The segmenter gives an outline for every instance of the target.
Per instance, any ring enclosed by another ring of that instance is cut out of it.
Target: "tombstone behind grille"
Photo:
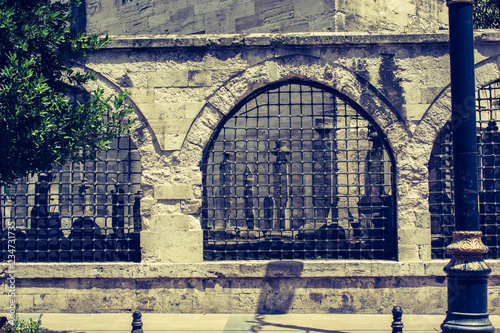
[[[1,189],[0,204],[4,240],[8,238],[6,226],[13,220],[16,224],[16,257],[18,261],[45,262],[56,261],[85,262],[92,261],[140,261],[140,184],[141,165],[138,151],[129,137],[123,137],[113,141],[109,150],[98,154],[98,160],[81,163],[70,163],[62,167],[21,179],[14,184]],[[5,246],[2,251],[3,259],[8,255],[8,250]]]
[[[203,166],[203,197],[202,224],[204,232],[204,255],[206,260],[264,259],[373,258],[390,259],[395,257],[394,222],[393,158],[382,133],[364,112],[332,91],[302,83],[290,83],[272,87],[258,92],[221,122],[206,150]]]
[[[485,245],[489,246],[488,258],[500,258],[500,245],[498,241],[500,234],[498,226],[500,222],[500,194],[496,193],[500,185],[500,135],[497,124],[500,119],[500,80],[479,89],[476,95],[476,110],[478,155],[478,169],[479,215],[480,229],[483,233]],[[429,204],[431,216],[431,226],[432,242],[431,249],[433,258],[445,258],[449,255],[444,251],[453,239],[454,223],[453,173],[452,156],[453,152],[451,126],[449,121],[443,128],[435,142],[429,162]]]

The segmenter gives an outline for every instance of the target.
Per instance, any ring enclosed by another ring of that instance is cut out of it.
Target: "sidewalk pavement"
[[[198,333],[202,332],[219,333],[247,332],[312,333],[346,333],[369,332],[391,332],[392,315],[362,314],[293,314],[271,315],[239,314],[167,314],[143,313],[142,320],[144,333],[181,333]],[[120,314],[84,314],[48,313],[42,315],[42,326],[48,329],[50,333],[94,333],[98,332],[115,333],[127,333],[131,331],[132,313]],[[445,315],[403,315],[404,332],[441,332],[440,326],[444,319]],[[500,315],[491,315],[490,320],[500,333]],[[20,314],[20,318],[38,318],[39,314]]]

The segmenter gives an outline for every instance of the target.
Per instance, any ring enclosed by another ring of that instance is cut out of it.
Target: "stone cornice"
[[[448,44],[448,30],[442,32],[423,34],[409,34],[401,33],[397,34],[360,32],[361,33],[337,33],[321,32],[270,34],[261,33],[243,34],[234,34],[168,35],[129,36],[112,36],[112,41],[103,49],[130,49],[183,48],[224,48],[247,47],[302,47],[325,46],[329,47],[342,46],[390,45],[413,44]],[[489,30],[477,30],[474,35],[476,44],[500,42],[500,29],[491,29]]]
[[[326,278],[345,277],[394,277],[445,276],[443,269],[449,260],[440,260],[412,262],[376,261],[362,261],[342,260],[334,261],[319,261],[271,261],[243,262],[239,261],[191,263],[19,263],[15,264],[16,274],[16,279],[45,279],[60,278],[64,279],[91,278],[129,278],[133,279],[152,278],[251,278],[274,277]],[[500,260],[487,260],[488,265],[493,268],[493,276],[500,271]],[[2,262],[0,269],[5,277],[8,272],[8,264]]]

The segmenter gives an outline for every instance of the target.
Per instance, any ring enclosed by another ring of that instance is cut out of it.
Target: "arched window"
[[[8,255],[14,253],[17,261],[24,262],[90,262],[113,261],[140,261],[140,231],[142,226],[140,217],[141,177],[141,165],[139,152],[128,135],[113,141],[109,150],[97,154],[97,160],[83,163],[69,163],[46,172],[24,177],[12,185],[1,188],[0,199],[0,218],[2,229],[2,258],[7,261]],[[78,98],[78,93],[73,93],[68,96],[72,99]],[[8,226],[16,226],[15,232],[9,230]]]
[[[207,146],[202,164],[203,174],[203,194],[202,225],[204,232],[204,260],[306,259],[394,259],[396,255],[394,169],[393,158],[384,136],[374,122],[361,110],[341,95],[320,86],[298,82],[290,82],[258,91],[237,107],[217,128]]]
[[[500,136],[497,123],[500,119],[500,80],[482,88],[477,91],[476,107],[478,155],[479,204],[480,202],[479,220],[484,242],[490,249],[487,255],[488,258],[500,258]],[[452,134],[449,121],[443,128],[435,142],[429,163],[429,204],[431,216],[432,257],[437,259],[449,257],[445,250],[453,239],[454,223],[454,202],[453,193]]]

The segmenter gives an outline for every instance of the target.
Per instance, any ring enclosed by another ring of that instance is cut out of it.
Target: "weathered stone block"
[[[416,227],[418,228],[429,229],[430,231],[430,213],[427,208],[427,210],[420,212],[418,212],[415,214],[416,218]]]
[[[156,136],[160,145],[163,150],[181,150],[182,144],[195,116],[199,113],[204,103],[149,103],[147,104],[139,104],[139,106]]]
[[[176,262],[180,263],[199,262],[203,261],[203,235],[201,230],[192,230],[188,231],[171,231],[155,232],[145,231],[141,233],[141,246],[143,253],[147,253],[149,257],[161,262]]]
[[[212,0],[210,1],[206,1],[194,5],[194,15],[198,16],[199,15],[207,13],[217,11],[220,7],[220,2],[216,0]]]
[[[431,105],[427,104],[408,104],[406,107],[406,115],[408,120],[411,121],[419,121],[425,113],[429,107]]]
[[[148,73],[148,87],[188,87],[188,70],[173,70],[171,71],[157,71]]]
[[[235,32],[240,32],[247,31],[250,29],[261,26],[263,24],[263,20],[261,19],[260,15],[256,14],[255,15],[243,16],[241,17],[236,19],[235,24]]]
[[[438,95],[443,89],[445,87],[428,87],[426,88],[421,88],[420,90],[421,94],[421,103],[424,104],[430,104],[435,100]]]
[[[126,29],[127,33],[133,35],[139,33],[139,32],[147,30],[149,27],[147,19],[142,19],[141,17],[141,19],[130,21],[132,22],[127,22],[127,27]]]
[[[161,120],[180,119],[189,119],[192,121],[200,111],[204,104],[203,102],[172,102],[168,103],[158,103],[140,104],[141,109],[142,109],[145,116],[148,120],[154,120],[158,119]]]
[[[19,304],[19,312],[28,312],[32,311],[34,304],[34,297],[36,296],[29,294],[23,294],[22,288],[16,288],[17,290],[15,300],[16,298],[16,303]],[[40,290],[40,293],[43,293],[43,290]]]
[[[185,103],[184,106],[185,114],[186,118],[190,119],[194,119],[200,112],[202,108],[205,104],[204,102],[200,102],[198,103]]]
[[[122,72],[112,73],[117,75],[114,78],[114,82],[119,86],[128,91],[132,88],[136,88],[143,89],[147,87],[147,73],[140,71],[132,71],[122,74]]]
[[[184,214],[195,215],[199,214],[201,209],[202,203],[203,202],[199,199],[195,199],[197,200],[185,200],[181,202],[181,210]],[[199,198],[200,196],[196,193],[195,192],[195,197]]]
[[[427,243],[430,237],[430,229],[414,228],[416,229],[404,229],[400,228],[398,231],[399,243],[400,245],[419,244],[423,244]]]
[[[193,119],[171,119],[165,120],[159,119],[161,120],[155,120],[151,121],[152,127],[156,125],[156,128],[163,128],[163,134],[181,134],[186,135],[192,123]]]
[[[295,15],[298,17],[302,17],[321,14],[322,13],[324,13],[325,9],[324,2],[322,1],[313,1],[307,2],[303,1],[299,1],[295,3],[294,2],[294,7]],[[299,31],[303,31],[305,30],[301,30]]]
[[[188,73],[188,86],[196,87],[209,86],[211,85],[211,73],[210,71],[202,70],[190,70]]]
[[[37,295],[35,294],[33,297],[33,306],[34,310],[46,310],[48,309],[53,311],[56,310],[65,311],[63,310],[68,309],[69,304],[67,295],[62,295],[59,292],[50,290],[50,292],[43,292]]]
[[[432,249],[430,244],[421,244],[419,246],[419,259],[423,261],[427,261],[432,259],[432,255],[431,251]],[[425,242],[427,243],[427,241]]]
[[[152,211],[152,210],[157,202],[155,199],[149,197],[145,197],[141,199],[140,204],[141,211],[141,215],[150,215]]]
[[[216,110],[225,115],[229,113],[232,109],[232,108],[236,103],[236,99],[232,93],[225,87],[221,87],[208,101]]]
[[[419,255],[419,250],[417,245],[407,245],[399,244],[398,247],[398,260],[401,261],[416,261],[420,260]]]
[[[192,19],[192,18],[195,14],[195,7],[191,5],[183,8],[181,8],[173,12],[170,16],[170,21],[186,21]],[[163,20],[165,20],[165,16],[163,16]]]
[[[185,134],[166,134],[162,135],[157,135],[158,140],[162,149],[162,150],[169,151],[177,151],[181,150],[185,138]]]
[[[237,7],[232,10],[232,14],[231,17],[235,19],[237,19],[243,17],[250,16],[255,14],[255,2],[251,0],[248,0],[244,2],[240,2]]]
[[[137,104],[142,104],[146,103],[150,104],[154,102],[154,90],[149,88],[127,88],[127,90],[130,94],[130,98]]]
[[[430,102],[422,102],[422,99],[420,86],[416,86],[413,84],[409,85],[405,85],[403,82],[402,86],[404,90],[404,94],[405,104],[430,104]]]
[[[162,232],[166,231],[168,232],[184,231],[186,232],[192,229],[191,222],[191,217],[187,215],[176,214],[174,215],[156,215],[152,216],[153,225],[150,230],[153,232],[156,231]]]
[[[12,308],[11,307],[11,300],[15,300],[16,299],[12,298],[6,294],[2,294],[1,296],[0,294],[0,301],[3,306],[2,313],[9,314]],[[15,304],[14,305],[15,307]]]
[[[147,231],[140,237],[144,236],[144,240],[143,244],[151,249],[151,244],[162,245],[157,249],[162,253],[161,257],[163,262],[173,262],[170,259],[166,261],[163,259],[172,257],[167,251],[167,249],[175,248],[180,249],[189,249],[204,248],[198,244],[203,241],[203,235],[201,230],[190,230],[188,231],[181,231],[151,232]],[[176,260],[175,262],[184,262],[182,261]],[[188,263],[193,261],[184,261]]]
[[[188,135],[186,139],[190,142],[197,145],[204,147],[205,145],[208,141],[213,132],[213,130],[207,126],[201,121],[196,121],[191,128],[191,130]]]
[[[176,200],[189,199],[193,199],[193,194],[191,186],[187,185],[159,185],[154,187],[154,198],[157,200]]]

